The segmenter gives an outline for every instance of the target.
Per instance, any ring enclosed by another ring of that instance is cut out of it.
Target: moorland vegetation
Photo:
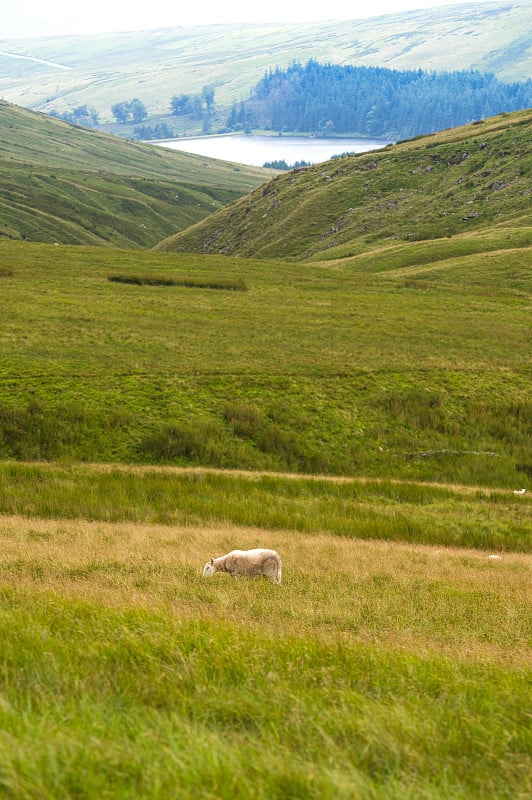
[[[71,244],[66,227],[55,227],[55,245],[34,210],[32,243],[4,233],[0,243],[0,352],[0,794],[11,800],[130,798],[370,800],[523,800],[530,795],[531,747],[529,728],[532,429],[529,350],[530,263],[529,170],[530,115],[523,112],[280,176],[154,250],[122,239],[118,247]],[[200,577],[204,561],[236,547],[274,547],[283,557],[283,584]],[[118,140],[111,145],[116,185],[127,193],[129,161],[141,180],[159,182],[167,169],[194,171],[207,160],[172,159]],[[28,150],[61,131],[49,156],[59,175],[64,129],[57,120],[43,133],[41,117],[23,112],[27,126],[3,149],[3,162],[28,174]],[[73,127],[71,148],[63,151],[76,186],[91,180],[77,159],[77,145],[104,171],[112,141]],[[233,166],[209,164],[222,185],[246,175]],[[3,203],[15,221],[25,193],[20,185]],[[107,184],[89,184],[94,203],[104,203]],[[79,228],[88,228],[88,212],[79,213]]]
[[[199,220],[268,179],[272,173],[262,169],[227,163],[121,140],[98,131],[86,129],[0,101],[0,238],[7,239],[68,244],[144,248],[154,245],[162,238]]]

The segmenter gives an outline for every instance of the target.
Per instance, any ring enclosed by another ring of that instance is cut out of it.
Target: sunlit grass
[[[268,531],[254,527],[214,526],[208,528],[38,519],[0,516],[0,573],[3,586],[75,597],[81,600],[116,606],[136,606],[164,609],[183,618],[229,620],[244,628],[275,633],[281,624],[284,634],[356,642],[367,642],[421,652],[435,651],[456,657],[505,658],[518,662],[527,660],[527,636],[531,633],[527,616],[532,563],[527,555],[504,554],[492,560],[486,552],[379,542],[356,541],[318,534],[311,538],[296,531]],[[237,547],[247,549],[258,546],[275,547],[283,557],[283,583],[281,589],[261,580],[234,580],[220,574],[206,581],[201,574],[205,561]]]
[[[224,527],[201,528],[4,517],[0,517],[0,634],[3,642],[0,670],[0,788],[6,797],[159,798],[368,798],[523,799],[527,796],[530,765],[526,715],[529,669],[530,557],[510,554],[491,561],[483,552],[344,540],[322,535],[310,538],[296,532]],[[209,554],[255,544],[274,545],[283,556],[283,583],[280,587],[261,579],[201,578],[201,566]]]

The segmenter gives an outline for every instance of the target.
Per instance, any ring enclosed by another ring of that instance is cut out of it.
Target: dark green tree
[[[285,69],[270,69],[256,85],[249,99],[238,108],[233,106],[228,122],[228,128],[253,120],[253,127],[282,131],[323,132],[326,126],[336,134],[349,133],[393,139],[406,138],[464,124],[499,113],[532,107],[532,80],[519,83],[507,83],[497,80],[493,74],[469,70],[453,72],[429,73],[420,69],[400,71],[377,67],[325,64],[311,60],[306,64],[294,63]]]
[[[112,106],[111,110],[117,122],[124,124],[132,120],[135,123],[139,123],[146,119],[148,115],[145,105],[137,98],[131,100],[118,103]]]
[[[99,119],[97,111],[92,107],[86,105],[75,107],[72,111],[68,111],[61,113],[55,112],[51,112],[51,115],[59,118],[69,123],[91,128],[99,124]]]
[[[145,105],[137,98],[133,98],[129,103],[129,111],[134,123],[139,123],[146,119],[148,115]]]
[[[129,109],[129,103],[123,101],[115,104],[111,107],[111,111],[118,123],[126,123],[129,119],[130,114]]]
[[[191,112],[191,98],[190,94],[183,94],[185,93],[172,97],[170,106],[173,114],[177,116],[184,115]]]

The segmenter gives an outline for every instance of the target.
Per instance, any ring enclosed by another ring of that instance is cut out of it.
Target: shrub
[[[52,414],[37,401],[32,400],[26,406],[16,407],[5,405],[0,407],[0,451],[3,457],[13,457],[24,460],[43,459],[51,459],[59,457],[62,452],[64,444],[71,440],[71,429],[66,419],[66,415],[61,415]]]
[[[155,463],[170,462],[181,460],[213,466],[219,466],[223,461],[223,433],[217,424],[211,421],[198,420],[185,423],[178,423],[166,424],[144,437],[139,444],[139,455]]]
[[[454,433],[454,425],[445,413],[440,395],[421,390],[413,389],[399,392],[390,392],[380,397],[375,401],[375,405],[381,408],[389,416],[402,423],[424,430],[433,430],[442,433]]]
[[[317,450],[303,437],[291,429],[286,429],[274,423],[270,423],[261,430],[258,439],[258,448],[264,453],[276,455],[280,466],[298,471],[314,473],[328,471],[330,466],[326,453]]]
[[[262,413],[258,407],[243,400],[237,400],[226,404],[223,414],[226,421],[231,425],[234,432],[237,436],[244,438],[254,438],[261,427],[263,423]]]

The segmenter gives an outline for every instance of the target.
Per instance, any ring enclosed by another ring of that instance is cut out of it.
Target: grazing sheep
[[[203,577],[210,577],[217,572],[226,572],[234,577],[243,576],[264,576],[279,584],[281,583],[282,562],[278,553],[274,550],[258,548],[245,551],[241,550],[234,550],[223,556],[212,558],[205,565],[203,571]]]

